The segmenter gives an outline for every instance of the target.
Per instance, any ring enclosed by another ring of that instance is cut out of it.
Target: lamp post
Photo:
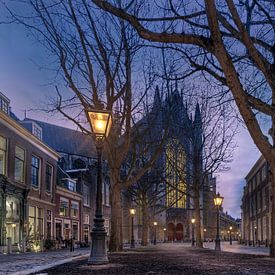
[[[135,248],[135,244],[134,233],[134,216],[136,213],[136,209],[131,208],[129,211],[130,211],[131,219],[131,242],[130,246],[131,248]]]
[[[166,233],[167,229],[165,228],[163,229],[164,233],[164,243],[166,243]]]
[[[157,234],[156,229],[158,224],[155,220],[153,223],[154,227],[154,239],[153,244],[156,245],[156,232]]]
[[[217,229],[215,243],[215,250],[219,251],[221,250],[220,241],[220,231],[219,233],[220,229],[220,208],[222,204],[224,198],[218,193],[214,198],[214,205],[216,206],[217,210]]]
[[[257,243],[257,226],[254,227],[255,231],[254,233],[255,235],[255,242],[253,242],[253,246],[255,246]]]
[[[88,110],[87,112],[89,119],[90,124],[95,138],[95,143],[97,151],[97,180],[96,201],[96,205],[94,222],[94,226],[91,233],[92,239],[92,244],[90,256],[88,260],[89,264],[104,264],[108,263],[107,249],[106,245],[106,241],[107,233],[104,224],[105,220],[104,220],[102,204],[102,151],[105,139],[108,135],[112,124],[112,119],[111,112],[103,110]]]
[[[230,241],[230,245],[232,245],[232,231],[233,227],[231,226],[229,227]]]
[[[204,233],[204,241],[206,241],[206,235],[207,229],[205,228],[203,229]]]
[[[192,229],[192,247],[196,246],[195,245],[194,231],[195,219],[193,218],[191,219]]]

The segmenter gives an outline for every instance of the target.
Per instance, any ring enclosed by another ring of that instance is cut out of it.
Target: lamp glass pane
[[[95,135],[100,136],[107,136],[107,132],[109,131],[109,122],[108,124],[110,115],[109,113],[93,111],[90,112],[89,113],[90,120],[92,127],[92,129]]]

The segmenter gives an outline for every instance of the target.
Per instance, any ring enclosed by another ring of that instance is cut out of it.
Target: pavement
[[[54,266],[64,264],[72,261],[77,259],[78,260],[89,257],[90,248],[80,248],[82,249],[77,249],[73,252],[71,252],[67,249],[54,251],[45,252],[29,253],[20,253],[1,255],[0,253],[0,275],[7,275],[5,274],[14,275],[23,275],[40,272],[45,269],[50,268]]]
[[[78,249],[71,253],[67,250],[63,250],[48,252],[0,255],[0,275],[8,274],[13,275],[38,274],[142,274],[275,274],[275,259],[268,258],[268,249],[264,247],[255,247],[239,245],[236,241],[231,245],[227,242],[221,242],[222,252],[214,251],[214,242],[204,243],[204,249],[192,248],[190,243],[169,243],[153,245],[146,247],[138,247],[135,249],[126,248],[124,252],[114,253],[109,253],[110,264],[100,266],[92,266],[87,264],[87,260],[89,255],[89,248]]]
[[[275,259],[271,259],[263,255],[257,255],[241,253],[235,253],[224,251],[219,252],[212,249],[198,248],[192,248],[189,244],[168,243],[164,244],[159,244],[155,246],[139,247],[135,249],[131,249],[121,252],[109,254],[109,263],[102,265],[89,265],[87,259],[75,260],[69,263],[51,268],[43,271],[43,274],[52,275],[65,274],[74,275],[99,274],[97,275],[110,274],[128,275],[137,274],[207,274],[211,275],[226,274],[243,274],[248,275],[253,274],[275,274]]]
[[[224,251],[228,252],[237,253],[259,255],[263,255],[268,256],[269,254],[269,248],[268,248],[264,246],[257,247],[259,246],[252,247],[254,246],[247,246],[238,244],[238,242],[233,241],[231,246],[229,242],[221,242],[221,250]],[[215,242],[204,242],[204,246],[205,248],[214,249],[215,245]]]

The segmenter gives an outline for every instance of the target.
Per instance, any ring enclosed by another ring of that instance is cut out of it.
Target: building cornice
[[[68,190],[63,188],[59,186],[56,186],[56,193],[62,196],[63,196],[67,197],[66,196],[72,199],[80,200],[82,199],[82,195],[79,194]]]
[[[248,173],[245,178],[246,181],[249,181],[255,174],[264,164],[266,162],[264,157],[263,156],[262,154],[260,157],[255,163]]]
[[[47,204],[53,206],[57,206],[55,205],[57,204],[53,203],[43,200],[40,199],[32,196],[28,196],[27,199],[28,197],[28,201],[29,199],[40,203]]]
[[[41,151],[57,161],[58,161],[59,157],[60,157],[58,153],[33,135],[26,129],[13,119],[4,113],[5,112],[0,111],[0,122],[12,131],[14,132],[21,137],[26,140]]]

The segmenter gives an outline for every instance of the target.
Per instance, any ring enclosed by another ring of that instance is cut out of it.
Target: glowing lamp
[[[130,211],[130,214],[134,216],[136,213],[136,209],[131,208],[129,211]]]
[[[193,217],[191,220],[192,225],[193,224],[195,223],[195,219]]]
[[[157,226],[158,224],[155,220],[153,223],[154,226]]]
[[[224,197],[220,196],[219,192],[214,198],[214,205],[218,207],[222,205]]]
[[[112,116],[110,111],[102,110],[90,110],[89,112],[88,110],[89,121],[91,125],[92,130],[97,140],[101,140],[107,138],[109,134],[112,123]]]

